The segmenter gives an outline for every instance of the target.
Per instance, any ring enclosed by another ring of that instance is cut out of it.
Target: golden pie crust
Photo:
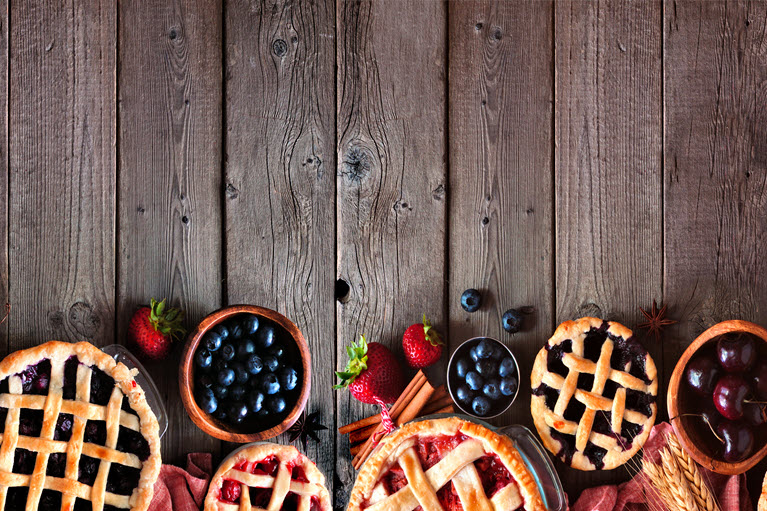
[[[384,439],[361,469],[353,489],[347,511],[373,511],[384,510],[411,511],[420,505],[426,511],[443,510],[436,497],[436,491],[452,481],[465,510],[504,511],[517,509],[521,506],[528,511],[544,510],[541,497],[533,477],[510,439],[475,423],[453,417],[408,423]],[[413,446],[420,437],[454,436],[460,433],[469,437],[448,453],[436,464],[424,472]],[[514,481],[488,499],[485,495],[474,461],[488,454],[496,454],[508,471]],[[408,484],[392,495],[387,495],[380,481],[395,463],[399,463],[407,476]]]
[[[531,374],[531,389],[535,390],[543,383],[559,392],[555,410],[547,408],[545,396],[533,394],[531,398],[531,411],[536,428],[546,448],[566,463],[565,455],[560,455],[564,446],[553,436],[554,432],[575,436],[575,450],[570,463],[572,467],[581,470],[594,470],[598,469],[584,452],[589,443],[607,451],[602,460],[604,464],[600,469],[609,470],[624,464],[640,449],[647,439],[654,424],[657,413],[657,372],[653,359],[644,348],[644,369],[650,384],[629,373],[630,365],[622,368],[611,368],[610,361],[614,343],[610,338],[621,339],[641,345],[635,340],[629,341],[633,335],[632,331],[619,323],[591,317],[586,317],[573,321],[564,321],[537,355]],[[548,349],[559,345],[568,340],[572,340],[572,350],[563,354],[562,361],[569,371],[567,377],[548,371]],[[601,330],[607,334],[596,363],[583,357],[584,343],[586,336],[595,330]],[[650,416],[626,408],[626,394],[628,390],[640,392],[653,396]],[[642,427],[640,433],[635,436],[628,447],[615,437],[620,437],[622,422],[627,421]],[[610,413],[612,435],[603,434],[592,430],[596,414],[601,411]],[[576,399],[586,406],[584,413],[578,422],[565,419],[564,414],[571,399]],[[579,376],[583,373],[593,375],[592,390],[578,388]],[[603,393],[607,380],[612,380],[618,387],[613,398],[604,397]]]
[[[331,511],[330,497],[325,485],[325,477],[312,461],[298,451],[295,447],[269,443],[258,443],[240,450],[230,457],[218,468],[211,481],[204,505],[204,511],[219,511],[258,510],[250,505],[249,487],[272,489],[272,496],[266,511],[277,511],[281,509],[288,492],[296,493],[300,498],[299,511],[309,510],[311,496],[316,497],[322,511]],[[273,455],[281,461],[276,476],[252,474],[233,468],[243,462],[255,462],[263,460]],[[218,499],[224,480],[234,480],[240,483],[242,489],[239,503],[228,503]],[[302,466],[308,482],[291,480],[291,466]]]
[[[8,488],[20,486],[21,478],[28,478],[29,494],[27,498],[27,509],[35,509],[44,488],[62,492],[62,509],[71,509],[77,497],[92,502],[95,510],[107,504],[136,511],[146,511],[152,499],[153,488],[161,467],[159,427],[155,416],[148,405],[143,391],[134,379],[134,375],[126,366],[87,342],[71,343],[51,341],[36,347],[12,353],[0,362],[0,381],[9,378],[9,393],[0,395],[0,405],[9,409],[0,447],[0,510],[4,507]],[[129,497],[106,492],[107,476],[112,462],[140,468],[139,485]],[[45,359],[52,361],[48,396],[21,394],[21,379],[17,374]],[[116,446],[120,425],[139,432],[148,443],[150,455],[143,463],[133,454],[118,452]],[[107,406],[89,403],[91,366],[96,366],[116,382]],[[20,409],[42,409],[44,414],[40,438],[21,436],[17,428]],[[15,474],[11,477],[15,448],[21,447],[38,453],[34,472],[28,476]],[[79,360],[75,400],[62,399],[64,363],[73,355]],[[98,476],[92,487],[77,481],[79,460],[84,454],[101,459]],[[107,440],[105,447],[82,441],[87,419],[106,421]],[[68,442],[53,440],[59,413],[71,413],[74,417],[71,438]],[[45,474],[49,453],[66,452],[67,458],[64,479]],[[130,405],[137,417],[121,410],[124,395],[128,397]],[[40,453],[45,455],[45,463],[41,463]]]

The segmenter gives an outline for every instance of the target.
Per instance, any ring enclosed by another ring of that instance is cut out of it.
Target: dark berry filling
[[[557,456],[569,465],[572,463],[572,458],[575,451],[575,439],[574,435],[566,434],[560,432],[553,429],[550,432],[551,437],[560,444],[560,449]]]
[[[117,443],[117,450],[138,456],[141,461],[145,461],[149,456],[150,450],[147,440],[138,432],[122,426],[119,429],[119,433]]]
[[[584,454],[591,463],[595,466],[597,470],[601,470],[604,466],[604,457],[608,451],[589,442],[584,450]]]
[[[133,415],[137,415],[137,413],[131,408],[130,403],[128,396],[124,396],[121,407],[122,410]]]
[[[82,500],[84,499],[76,498],[75,503],[73,511],[92,511],[92,506],[90,501]],[[105,511],[111,506],[105,506]]]
[[[24,436],[39,437],[42,429],[43,415],[43,410],[21,409],[19,416],[19,433]]]
[[[21,510],[25,509],[29,488],[27,487],[12,487],[8,489],[5,508],[7,510]]]
[[[547,367],[550,372],[558,374],[564,377],[569,373],[569,369],[564,364],[562,360],[564,353],[568,353],[572,352],[572,340],[568,339],[554,346],[546,345],[547,353]]]
[[[271,498],[272,494],[272,488],[255,488],[251,487],[249,490],[249,494],[251,502],[251,505],[257,508],[267,508]]]
[[[31,474],[34,470],[37,454],[36,452],[29,451],[25,449],[17,448],[14,454],[14,463],[12,471],[13,473],[22,474]]]
[[[78,480],[80,482],[92,486],[95,481],[100,463],[97,459],[84,455],[83,455],[79,463]]]
[[[651,406],[656,400],[655,396],[653,396],[644,392],[630,389],[626,389],[626,408],[632,410],[636,411],[648,417],[652,416],[652,410]]]
[[[594,375],[590,373],[580,373],[578,377],[577,388],[588,391],[592,390],[594,382]]]
[[[611,425],[612,416],[611,412],[599,410],[595,415],[594,421],[592,427],[592,431],[606,435],[612,435],[612,423]]]
[[[65,476],[66,462],[66,453],[53,453],[49,455],[46,473],[48,476],[57,477],[63,478]]]
[[[545,396],[545,401],[546,407],[551,410],[554,410],[559,395],[559,391],[543,383],[542,382],[538,388],[532,389],[532,394],[536,396]]]
[[[63,390],[63,398],[69,400],[74,400],[76,396],[76,386],[77,370],[79,363],[77,357],[73,355],[67,359],[64,365]]]
[[[563,415],[564,419],[573,422],[578,423],[581,419],[586,410],[586,406],[574,397],[572,397],[565,410]]]
[[[593,329],[588,333],[586,335],[584,341],[584,358],[596,363],[600,356],[602,348],[607,337],[606,332]]]
[[[69,441],[71,437],[74,418],[72,414],[59,414],[56,427],[54,431],[54,440]]]
[[[605,383],[605,384],[602,396],[610,400],[614,398],[618,389],[622,387],[618,384],[609,378]]]
[[[111,464],[107,480],[106,490],[111,493],[122,495],[130,495],[134,488],[138,487],[141,469],[134,468],[114,463]]]
[[[22,385],[22,392],[25,394],[30,394],[47,395],[49,386],[51,371],[51,365],[50,360],[46,359],[35,365],[29,366],[23,371],[19,375]]]
[[[92,368],[90,395],[90,402],[96,404],[103,405],[107,405],[115,385],[115,381],[98,368],[94,366]]]
[[[629,421],[623,420],[621,430],[621,436],[626,440],[629,445],[633,442],[634,438],[642,432],[644,428],[642,425],[635,424]]]
[[[38,507],[38,511],[59,511],[61,508],[62,499],[62,495],[60,492],[46,489],[42,491]]]
[[[88,420],[86,424],[84,436],[84,442],[101,445],[105,445],[107,433],[106,428],[106,421]]]

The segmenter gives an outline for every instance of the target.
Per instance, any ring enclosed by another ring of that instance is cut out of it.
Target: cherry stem
[[[765,404],[767,404],[767,401],[750,400],[746,399],[742,402],[746,403]]]
[[[704,422],[708,425],[712,433],[720,442],[724,443],[724,439],[719,436],[712,425],[709,420],[705,415],[701,414],[687,413],[678,414],[674,419],[686,416],[691,416],[698,417],[702,418]]]

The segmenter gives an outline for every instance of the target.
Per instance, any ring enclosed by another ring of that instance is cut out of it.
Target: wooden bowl
[[[680,387],[685,368],[692,357],[709,341],[721,335],[736,332],[748,333],[764,341],[767,347],[767,329],[750,322],[738,320],[730,320],[716,324],[705,331],[690,344],[677,363],[670,379],[667,397],[668,413],[675,432],[684,449],[691,455],[694,460],[702,466],[720,474],[733,475],[743,473],[755,465],[767,455],[767,433],[764,426],[760,427],[755,439],[756,446],[762,446],[753,455],[746,459],[736,463],[730,463],[712,457],[697,446],[706,444],[697,432],[703,421],[697,417],[681,416],[679,414],[694,413],[686,402],[690,399],[685,397],[689,390]]]
[[[293,322],[278,312],[262,307],[250,305],[233,305],[216,311],[204,318],[190,334],[183,351],[179,373],[179,384],[181,397],[188,414],[196,425],[206,433],[218,439],[236,443],[246,443],[266,440],[277,436],[292,426],[298,419],[306,406],[311,384],[311,359],[308,346],[301,332]],[[194,398],[194,355],[201,340],[212,327],[234,316],[245,313],[249,313],[277,324],[285,330],[295,343],[300,354],[303,373],[298,398],[293,407],[282,422],[262,431],[244,432],[234,427],[219,421],[199,408]]]

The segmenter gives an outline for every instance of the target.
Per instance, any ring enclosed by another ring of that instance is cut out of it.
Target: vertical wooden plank
[[[303,332],[311,348],[313,371],[312,389],[306,413],[320,411],[320,421],[330,429],[319,433],[320,443],[310,441],[307,454],[325,474],[331,489],[335,462],[335,423],[333,381],[335,324],[333,295],[335,268],[335,127],[334,74],[335,56],[335,3],[331,0],[313,2],[228,2],[226,6],[226,225],[227,297],[229,303],[252,303],[276,309],[292,319]]]
[[[673,1],[665,4],[665,189],[664,212],[665,251],[665,295],[681,320],[672,343],[666,342],[666,377],[670,376],[673,365],[687,345],[708,326],[725,319],[745,319],[767,326],[767,286],[767,260],[761,256],[767,249],[767,109],[767,38],[767,2],[713,2]],[[758,496],[766,462],[749,471],[749,487],[752,496]]]
[[[662,141],[661,6],[659,2],[633,1],[582,2],[566,1],[556,3],[555,27],[556,105],[555,110],[556,294],[557,322],[588,315],[619,321],[633,328],[640,320],[639,308],[662,299],[662,250],[661,161]],[[571,498],[575,499],[583,488],[627,478],[631,472],[624,470],[601,473],[582,473],[558,463],[558,468]],[[651,337],[643,341],[654,358],[660,375],[664,367],[662,352]],[[659,410],[665,410],[665,396],[659,396]]]
[[[0,303],[5,303],[9,301],[9,273],[8,261],[9,205],[8,189],[9,177],[9,141],[8,123],[9,59],[9,7],[7,2],[0,11],[0,217]],[[0,346],[7,350],[8,340],[8,324],[7,322],[0,327]]]
[[[450,341],[453,348],[470,337],[488,335],[499,339],[512,349],[520,366],[521,386],[516,403],[496,422],[524,424],[531,428],[529,372],[542,341],[550,336],[554,317],[553,274],[553,171],[552,156],[553,132],[553,3],[482,0],[474,2],[454,2],[449,4],[449,135],[450,158],[449,245],[449,279]],[[534,305],[537,313],[527,320],[523,332],[512,335],[503,330],[500,319],[506,309]],[[468,314],[460,307],[460,295],[466,288],[481,289],[484,303],[478,312]]]
[[[115,138],[115,54],[116,12],[113,2],[93,1],[73,4],[15,2],[11,4],[10,47],[9,162],[10,174],[9,211],[10,234],[9,265],[13,272],[13,285],[10,291],[13,313],[9,320],[10,351],[29,347],[54,338],[64,340],[88,340],[98,345],[111,344],[114,336]]]
[[[186,310],[188,327],[221,305],[222,256],[221,159],[222,78],[221,67],[222,46],[221,4],[199,0],[190,2],[155,0],[148,2],[120,2],[119,72],[119,284],[118,331],[122,341],[135,308],[151,299],[166,297]],[[168,407],[170,428],[163,440],[163,459],[168,462],[181,462],[190,450],[218,453],[220,443],[197,428],[188,417],[178,395],[177,368],[180,351],[177,347],[170,362],[148,364],[148,369],[155,379]]]
[[[402,359],[401,337],[406,327],[426,314],[440,330],[444,330],[446,151],[445,144],[446,4],[436,1],[339,1],[337,7],[338,31],[337,57],[338,159],[337,186],[337,275],[351,286],[348,300],[337,306],[337,348],[339,368],[346,362],[344,347],[364,333],[368,340],[386,343]],[[354,479],[347,438],[338,442],[336,503],[344,503]],[[339,420],[353,421],[373,412],[373,407],[358,404],[347,391],[337,393]]]

